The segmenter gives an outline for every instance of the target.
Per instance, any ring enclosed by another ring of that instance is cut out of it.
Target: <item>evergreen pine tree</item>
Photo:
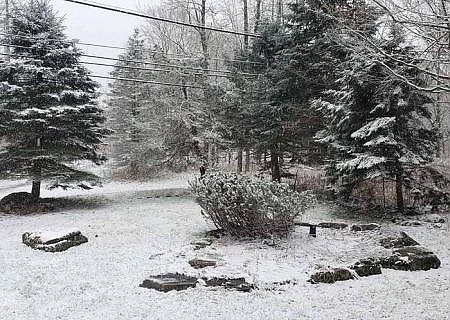
[[[196,107],[196,93],[188,87],[149,83],[154,82],[180,84],[187,83],[187,79],[194,79],[192,71],[174,67],[170,70],[167,65],[176,65],[177,61],[169,60],[164,52],[157,46],[150,49],[146,44],[141,32],[136,29],[128,40],[126,52],[119,56],[119,61],[111,74],[117,79],[110,86],[111,90],[108,100],[110,120],[110,125],[114,132],[112,136],[113,156],[116,167],[120,169],[119,173],[128,177],[141,178],[155,173],[166,168],[179,170],[185,168],[191,161],[190,156],[198,154],[197,142],[193,140],[195,133],[194,126],[200,119],[191,115]]]
[[[54,187],[62,187],[77,186],[87,188],[91,185],[99,183],[99,179],[95,175],[78,170],[73,166],[73,162],[79,160],[88,160],[100,165],[105,159],[97,150],[108,131],[101,126],[104,121],[102,110],[96,105],[96,83],[90,78],[88,70],[79,64],[80,52],[64,35],[62,20],[57,17],[48,1],[44,0],[30,0],[13,9],[10,25],[10,36],[6,39],[11,46],[11,58],[0,63],[0,135],[6,138],[7,144],[0,152],[0,166],[8,176],[18,178],[29,178],[33,181],[32,196],[35,201],[39,200],[41,181],[46,180]]]
[[[361,47],[361,52],[355,52],[352,57],[346,64],[347,70],[343,71],[339,90],[331,90],[327,92],[329,99],[315,101],[316,105],[321,109],[328,120],[328,127],[319,134],[320,141],[327,143],[333,150],[330,168],[335,180],[341,178],[343,183],[342,190],[346,198],[360,182],[381,177],[396,181],[397,208],[400,212],[404,210],[403,191],[404,184],[410,181],[413,169],[432,161],[437,138],[427,105],[432,102],[428,96],[412,87],[402,79],[392,73],[399,74],[416,84],[424,84],[421,75],[416,68],[410,68],[386,58],[380,61],[378,57],[373,57]],[[413,49],[405,45],[402,36],[393,30],[389,39],[381,39],[380,44],[390,55],[408,59],[411,64],[421,64],[420,59],[415,58]]]

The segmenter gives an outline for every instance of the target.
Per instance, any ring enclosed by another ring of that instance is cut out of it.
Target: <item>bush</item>
[[[270,237],[274,235],[285,235],[294,227],[294,218],[300,215],[313,204],[314,198],[310,192],[298,193],[290,189],[288,185],[279,183],[253,179],[248,177],[230,173],[212,172],[195,181],[189,182],[196,200],[202,208],[202,214],[214,223],[217,228],[221,228],[226,232],[236,236],[254,236]]]

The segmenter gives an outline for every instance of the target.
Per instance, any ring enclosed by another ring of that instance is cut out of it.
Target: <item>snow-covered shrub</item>
[[[216,227],[236,236],[264,236],[285,235],[294,225],[294,218],[300,215],[314,203],[314,196],[309,192],[299,193],[291,190],[287,184],[265,181],[231,173],[211,172],[199,179],[190,182],[191,188],[196,200],[201,207],[203,216],[212,221]]]

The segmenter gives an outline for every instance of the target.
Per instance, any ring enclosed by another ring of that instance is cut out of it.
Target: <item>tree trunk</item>
[[[255,18],[255,21],[254,32],[257,33],[259,28],[261,17],[261,6],[262,0],[256,0]]]
[[[208,72],[209,71],[205,70],[209,68],[209,54],[208,49],[207,34],[205,29],[199,29],[201,45],[202,45],[203,57],[203,72],[206,76]],[[201,26],[206,26],[206,0],[202,0],[201,5]]]
[[[31,194],[33,202],[36,203],[38,202],[40,197],[41,181],[39,180],[33,180],[32,183],[32,189]]]
[[[403,213],[404,209],[403,187],[403,171],[400,166],[398,167],[396,178],[396,196],[397,208],[398,212]]]
[[[243,148],[238,148],[237,155],[237,171],[238,173],[242,173],[243,167]]]
[[[249,28],[248,13],[248,0],[243,0],[244,19],[244,32],[248,34]],[[249,43],[249,39],[248,35],[245,35],[244,38],[244,45],[246,51],[248,48]]]
[[[280,166],[279,161],[279,157],[278,153],[275,148],[271,150],[271,165],[272,181],[281,182]]]
[[[34,177],[33,177],[31,194],[32,200],[35,204],[39,201],[40,195],[41,183],[40,179],[41,173],[41,168],[38,164],[34,163],[33,166],[33,173]],[[41,138],[37,136],[36,141],[36,147],[38,150],[41,146]]]
[[[249,172],[250,168],[250,151],[251,150],[247,149],[245,151],[245,172]]]
[[[276,20],[278,23],[282,23],[283,17],[282,18],[283,14],[283,2],[282,0],[278,0],[277,3],[277,11],[276,18],[277,16]]]

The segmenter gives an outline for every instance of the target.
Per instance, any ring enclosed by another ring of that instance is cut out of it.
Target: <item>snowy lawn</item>
[[[199,208],[185,192],[187,185],[184,178],[141,184],[107,184],[104,189],[89,191],[45,191],[44,196],[70,196],[87,197],[98,206],[48,214],[22,216],[0,215],[0,273],[0,319],[252,319],[448,319],[450,314],[450,229],[447,223],[436,229],[431,224],[415,227],[403,227],[387,223],[382,225],[382,230],[362,233],[324,229],[318,229],[318,238],[309,238],[307,228],[298,227],[289,239],[275,242],[275,246],[270,246],[260,240],[238,242],[231,239],[217,239],[210,246],[195,251],[192,242],[204,240],[204,232],[213,229],[201,217]],[[439,270],[408,272],[383,269],[382,275],[330,284],[311,285],[306,282],[312,272],[320,266],[347,266],[362,258],[387,251],[377,244],[380,238],[403,230],[424,246],[437,254],[443,264]],[[260,288],[249,293],[244,293],[218,288],[198,287],[184,291],[164,293],[138,287],[146,277],[167,272],[181,272],[191,275],[215,275],[242,276]],[[33,250],[21,243],[21,234],[28,231],[63,230],[76,228],[89,238],[89,242],[60,253],[49,253]],[[330,214],[330,208],[319,206],[304,217],[304,221],[346,221]],[[197,270],[189,266],[188,259],[211,257],[218,261],[218,266]],[[10,192],[27,190],[28,186],[0,183],[0,198]],[[165,198],[166,194],[182,196]],[[288,279],[291,284],[278,284]]]

